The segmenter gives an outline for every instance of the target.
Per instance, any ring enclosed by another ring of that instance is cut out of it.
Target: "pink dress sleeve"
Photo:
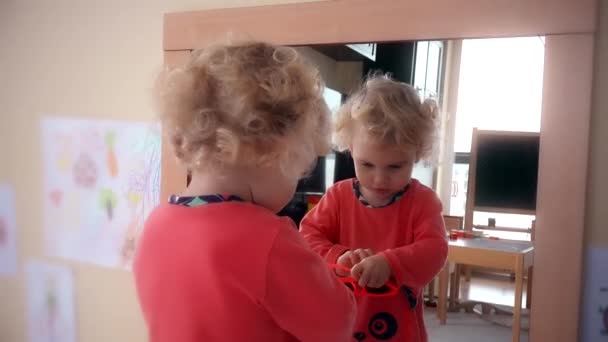
[[[302,220],[300,226],[300,232],[304,238],[315,252],[325,258],[328,263],[336,263],[339,256],[350,249],[346,246],[338,244],[339,237],[338,210],[340,193],[335,185],[323,196],[319,202]]]
[[[311,250],[295,229],[285,229],[280,232],[276,239],[269,256],[266,274],[266,290],[263,304],[281,328],[293,335],[297,340],[307,342],[326,342],[351,341],[353,328],[356,316],[356,303],[353,293],[342,283],[338,279],[322,259]]]
[[[434,193],[429,193],[429,196],[421,199],[425,202],[420,206],[422,209],[418,217],[414,222],[412,228],[414,236],[414,242],[407,245],[387,250],[382,252],[388,260],[394,277],[398,283],[402,284],[414,289],[420,289],[430,282],[440,271],[446,262],[448,246],[446,236],[445,228],[442,215],[442,207],[440,202]]]

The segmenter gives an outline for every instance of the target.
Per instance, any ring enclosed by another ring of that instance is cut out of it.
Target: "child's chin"
[[[394,196],[395,192],[389,191],[377,191],[375,192],[374,193],[374,197],[375,197],[379,200],[388,200]]]

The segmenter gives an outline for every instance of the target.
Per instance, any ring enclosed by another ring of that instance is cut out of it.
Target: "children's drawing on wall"
[[[51,118],[42,121],[42,145],[43,151],[45,206],[45,235],[47,249],[51,255],[111,267],[130,267],[137,239],[145,218],[152,208],[158,204],[160,193],[160,157],[161,145],[159,128],[155,124],[112,121]]]
[[[582,342],[588,342],[601,341],[608,340],[608,272],[605,271],[608,264],[608,248],[591,247],[587,253],[585,272],[586,276],[584,290],[584,299],[582,329]]]
[[[75,311],[72,272],[64,266],[53,265],[37,261],[29,261],[25,268],[27,296],[28,342],[76,342]]]
[[[0,276],[13,276],[16,274],[17,266],[16,225],[16,220],[15,197],[14,190],[7,184],[0,184]]]

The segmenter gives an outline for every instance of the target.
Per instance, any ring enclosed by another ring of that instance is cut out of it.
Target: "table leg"
[[[457,303],[456,299],[458,295],[458,291],[456,283],[458,278],[457,274],[458,270],[458,264],[455,264],[454,271],[449,276],[449,286],[448,305],[448,309],[454,308],[455,307]]]
[[[512,342],[520,342],[521,322],[522,301],[523,293],[523,285],[524,261],[522,256],[518,256],[516,260],[515,271],[515,298],[513,319],[512,334]]]
[[[470,266],[465,266],[465,278],[466,282],[470,282],[471,281],[472,273],[472,267]]]
[[[528,268],[527,276],[526,303],[526,309],[530,309],[531,307],[532,292],[533,272],[533,265]]]
[[[437,311],[440,324],[445,325],[447,318],[447,298],[449,275],[449,264],[447,261],[439,276],[439,291]]]
[[[456,279],[455,277],[456,283],[456,292],[457,296],[456,299],[458,299],[460,294],[460,282],[461,280],[462,266],[457,264],[455,265],[456,271]]]
[[[428,289],[428,303],[431,304],[435,302],[435,286],[436,280],[435,278],[427,285]]]

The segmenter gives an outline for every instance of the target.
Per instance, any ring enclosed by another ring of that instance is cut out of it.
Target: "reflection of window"
[[[440,83],[442,71],[443,47],[443,42],[439,41],[422,41],[416,43],[416,53],[414,73],[414,82],[413,86],[418,90],[421,97],[424,98],[434,98],[438,99],[440,92]]]
[[[539,132],[542,95],[542,84],[544,60],[544,42],[538,37],[525,37],[523,38],[511,38],[464,40],[462,46],[460,73],[458,89],[456,124],[454,148],[455,152],[469,152],[473,127],[488,130],[520,131]]]
[[[433,98],[439,101],[441,96],[442,61],[443,59],[443,42],[439,41],[421,41],[416,43],[415,61],[414,70],[413,85],[423,99],[429,98]],[[423,184],[434,189],[434,170],[433,166],[425,165],[423,161],[414,166],[412,177],[416,178]]]
[[[466,195],[468,179],[468,175],[469,167],[468,163],[454,163],[452,170],[452,178],[450,208],[450,214],[457,216],[465,216],[466,200]]]
[[[542,37],[517,38],[464,40],[462,46],[455,129],[455,139],[454,143],[455,161],[452,172],[452,191],[450,201],[450,214],[464,216],[465,212],[468,171],[468,159],[473,128],[494,130],[540,132],[542,85],[544,62],[544,41]],[[476,212],[474,216],[474,224],[488,225],[488,218],[495,218],[497,226],[529,228],[535,216]],[[491,231],[492,235],[506,238],[519,239],[528,238],[529,234]]]
[[[341,93],[330,88],[325,87],[323,94],[323,96],[329,108],[335,116],[336,112],[339,108],[342,102],[342,95]]]
[[[332,152],[326,156],[318,159],[317,163],[309,175],[299,182],[296,191],[299,193],[322,193],[326,191],[328,187],[332,185],[334,180],[335,158],[334,154]],[[323,93],[324,100],[325,100],[332,113],[332,119],[333,119],[342,102],[342,93],[326,87]]]
[[[326,87],[324,91],[323,95],[328,106],[332,112],[332,117],[335,118],[335,115],[341,104],[342,104],[343,96],[340,92],[334,90]],[[334,153],[331,153],[325,157],[325,189],[327,190],[334,182],[335,158]]]

